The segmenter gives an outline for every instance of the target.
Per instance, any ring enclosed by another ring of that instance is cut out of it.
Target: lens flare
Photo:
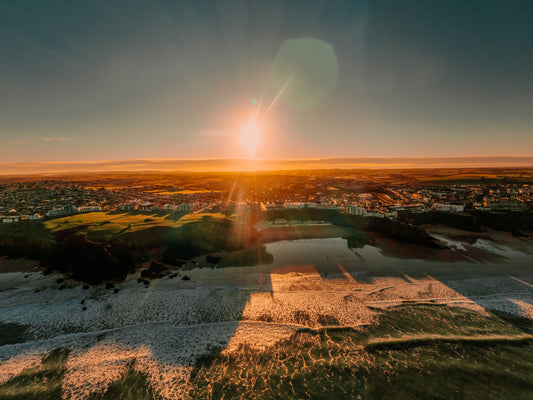
[[[255,121],[252,117],[247,125],[242,128],[241,133],[241,144],[247,152],[249,157],[253,157],[256,149],[260,141],[260,130]]]

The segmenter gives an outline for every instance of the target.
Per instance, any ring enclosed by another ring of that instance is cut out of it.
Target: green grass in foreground
[[[495,316],[484,316],[476,312],[454,307],[422,305],[399,307],[383,312],[378,325],[361,332],[345,329],[325,330],[318,334],[300,332],[289,340],[263,352],[244,348],[234,354],[214,354],[201,359],[193,375],[192,398],[321,399],[504,399],[527,399],[533,396],[533,339],[520,339],[525,333],[523,328]],[[400,338],[412,338],[404,343],[397,343]],[[483,338],[474,342],[468,341],[474,336]],[[532,325],[527,319],[523,324]]]
[[[69,350],[59,348],[51,352],[43,358],[41,367],[27,370],[0,387],[0,400],[57,400],[61,399],[61,392],[62,382]]]
[[[69,352],[68,350],[59,348],[51,352],[44,357],[41,367],[27,370],[0,387],[0,400],[58,400],[62,399],[62,390],[63,378],[66,368],[66,363]],[[105,393],[91,396],[89,400],[145,400],[150,399],[157,400],[160,398],[155,395],[152,389],[149,385],[145,375],[135,371],[132,364],[123,377],[109,386]]]
[[[144,400],[151,399],[156,400],[160,398],[154,394],[153,389],[149,386],[147,376],[134,370],[133,364],[129,368],[124,376],[117,381],[111,384],[104,394],[95,395],[90,397],[90,400]]]
[[[192,398],[219,399],[228,398],[280,399],[457,399],[528,399],[533,393],[533,348],[533,344],[476,345],[461,343],[431,343],[404,349],[385,349],[369,352],[358,346],[356,335],[346,332],[332,336],[325,332],[315,337],[309,333],[300,333],[289,341],[263,353],[248,349],[229,355],[218,355],[198,366],[193,379]]]
[[[391,308],[380,313],[379,324],[363,331],[361,337],[365,339],[391,337],[397,337],[423,335],[462,335],[469,336],[492,335],[520,335],[524,330],[493,314],[486,315],[459,307],[450,307],[439,304],[420,304],[418,305],[403,305]]]
[[[406,305],[381,312],[379,324],[360,332],[347,328],[303,331],[264,351],[244,347],[230,354],[226,354],[218,349],[200,359],[192,373],[190,398],[195,399],[419,399],[533,399],[533,340],[529,334],[533,326],[533,321],[492,315],[484,316],[476,312],[459,308],[434,305]],[[30,399],[61,399],[61,387],[68,351],[58,348],[44,358],[42,367],[25,371],[0,387],[0,400]],[[135,371],[132,364],[124,376],[114,383],[104,393],[92,395],[89,400],[119,399],[124,400],[159,399],[148,383],[147,376]]]

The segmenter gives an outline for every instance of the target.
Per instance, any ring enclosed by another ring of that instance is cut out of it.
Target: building
[[[285,209],[295,209],[299,208],[299,204],[297,203],[285,203],[284,206]]]
[[[152,211],[154,207],[154,204],[150,202],[147,202],[140,204],[138,209],[141,211]]]
[[[136,204],[132,203],[126,203],[121,205],[117,208],[121,211],[133,211],[137,210],[138,206]]]
[[[352,215],[364,216],[366,211],[364,207],[360,205],[347,205],[346,209],[346,213]]]
[[[78,207],[78,212],[81,213],[95,212],[102,211],[102,208],[99,206],[80,206],[82,207]]]
[[[46,213],[46,216],[54,218],[64,216],[75,214],[79,211],[76,207],[69,205],[59,208],[55,208],[51,210]]]
[[[17,215],[18,216],[3,216],[2,219],[2,223],[8,223],[19,222],[21,218],[21,217]]]
[[[378,210],[365,210],[364,216],[366,217],[381,218],[385,218],[385,214],[382,212]]]
[[[183,212],[185,213],[192,212],[193,208],[193,204],[189,203],[179,203],[181,204],[177,204],[175,210],[178,212]]]
[[[501,199],[496,201],[490,202],[490,208],[494,211],[524,211],[528,209],[527,205],[523,202],[519,200],[513,199]]]
[[[450,204],[436,203],[433,207],[435,210],[445,212],[459,213],[464,211],[464,205],[452,204]]]
[[[384,216],[390,220],[398,218],[398,212],[396,211],[388,211],[384,213]]]

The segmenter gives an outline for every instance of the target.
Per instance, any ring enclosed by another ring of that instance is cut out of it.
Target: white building
[[[119,210],[124,211],[133,211],[137,209],[138,207],[136,204],[132,203],[127,203],[119,206]]]
[[[295,209],[299,208],[299,204],[297,203],[285,203],[284,206],[284,208],[289,209]]]
[[[139,205],[139,210],[144,211],[150,211],[154,208],[154,204],[150,202],[146,202]]]
[[[8,223],[19,222],[20,218],[20,216],[3,216],[2,219],[2,223]]]
[[[384,213],[384,216],[389,219],[394,219],[398,218],[398,212],[396,211],[388,211]]]
[[[464,210],[464,205],[448,204],[438,203],[434,205],[434,209],[445,212],[456,212],[456,213],[465,211]]]
[[[352,215],[364,216],[366,211],[365,208],[360,205],[347,205],[346,209],[346,213]]]
[[[103,209],[99,206],[80,206],[82,207],[78,207],[78,212],[81,213],[97,212],[102,210]]]
[[[47,217],[57,217],[69,215],[77,213],[77,208],[72,206],[64,206],[61,208],[49,210],[46,214]]]
[[[175,210],[178,212],[186,212],[184,213],[191,212],[193,209],[193,204],[189,203],[179,203],[181,204],[177,204]]]
[[[362,216],[366,217],[383,218],[387,218],[392,219],[397,218],[398,213],[395,211],[391,211],[385,212],[378,210],[369,210],[362,206],[357,204],[353,204],[346,207],[346,213],[352,215]]]

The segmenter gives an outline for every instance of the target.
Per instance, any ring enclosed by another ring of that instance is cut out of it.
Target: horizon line
[[[423,156],[418,155],[398,156],[379,155],[365,156],[338,156],[316,157],[290,158],[269,158],[247,157],[209,157],[187,158],[139,158],[117,159],[93,160],[58,160],[22,161],[14,161],[0,162],[0,165],[31,164],[52,164],[75,163],[85,164],[117,162],[146,161],[181,161],[185,162],[204,161],[257,161],[276,162],[299,161],[317,161],[349,159],[454,159],[471,158],[475,159],[484,158],[533,158],[533,154],[529,155],[470,155],[441,156]]]
[[[229,172],[323,169],[399,169],[428,168],[448,168],[533,167],[533,155],[479,156],[370,156],[276,159],[242,158],[222,158],[168,159],[151,158],[139,159],[88,161],[43,161],[9,162],[0,163],[0,175],[30,175],[91,172]]]

